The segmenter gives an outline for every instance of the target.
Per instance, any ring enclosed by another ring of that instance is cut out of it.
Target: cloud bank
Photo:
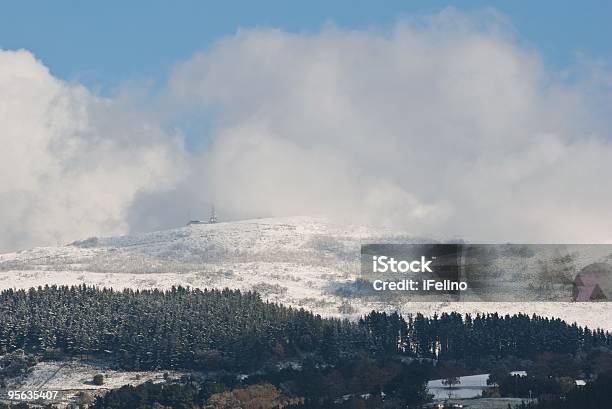
[[[390,225],[424,235],[467,237],[484,241],[603,241],[612,239],[612,190],[606,187],[612,176],[612,152],[610,128],[606,115],[593,103],[607,95],[584,75],[570,82],[546,70],[535,50],[514,41],[507,26],[494,13],[471,17],[450,11],[431,18],[400,23],[391,32],[353,31],[330,28],[316,34],[295,34],[269,29],[244,30],[176,67],[169,84],[170,100],[221,112],[213,147],[202,156],[200,174],[206,182],[206,191],[224,210],[244,216],[321,213],[362,222]]]
[[[1,248],[46,244],[93,235],[171,227],[185,221],[188,208],[193,216],[206,216],[208,203],[215,202],[224,219],[305,214],[328,215],[337,220],[391,226],[420,235],[464,237],[479,241],[603,242],[612,240],[612,153],[609,103],[612,77],[602,66],[558,73],[546,68],[534,47],[518,42],[505,22],[493,13],[467,16],[451,10],[435,16],[399,22],[390,30],[351,31],[330,26],[316,33],[298,34],[263,28],[242,30],[176,66],[155,105],[163,108],[164,116],[141,112],[118,100],[101,99],[82,87],[58,81],[27,52],[0,52],[0,158]],[[185,152],[179,138],[164,131],[185,116],[214,118],[214,128],[201,137],[208,141],[200,151]]]
[[[45,66],[26,51],[0,51],[0,249],[5,250],[41,245],[56,245],[95,234],[111,235],[128,232],[127,214],[137,192],[160,191],[171,187],[185,175],[186,170],[181,164],[184,153],[180,139],[168,135],[154,122],[118,101],[107,100],[97,97],[81,86],[62,82],[53,77]]]

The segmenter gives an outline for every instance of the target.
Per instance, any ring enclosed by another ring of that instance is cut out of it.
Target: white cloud
[[[79,85],[59,81],[27,51],[0,51],[0,249],[57,244],[84,237],[178,226],[190,216],[206,216],[208,203],[214,201],[224,218],[309,214],[326,214],[340,220],[389,225],[420,235],[467,237],[479,241],[544,241],[599,242],[612,240],[612,157],[610,113],[610,72],[604,64],[587,63],[558,74],[545,67],[533,47],[515,41],[510,27],[496,14],[467,15],[447,10],[437,16],[400,22],[390,31],[357,31],[328,27],[316,33],[298,34],[263,28],[242,30],[176,66],[160,99],[149,101],[157,110],[138,110],[129,97],[101,98]],[[186,120],[197,121],[200,114],[215,125],[202,152],[185,153],[180,139],[162,130]]]
[[[193,176],[205,187],[202,194],[229,214],[241,216],[324,213],[357,221],[392,224],[418,234],[468,237],[479,240],[600,242],[612,238],[612,190],[608,187],[612,174],[609,113],[592,103],[610,95],[580,79],[569,83],[545,68],[535,50],[514,40],[507,26],[494,14],[467,16],[450,10],[431,18],[400,23],[390,32],[344,30],[332,27],[313,34],[296,34],[270,29],[243,30],[177,66],[169,82],[167,99],[171,105],[214,111],[219,122],[212,148],[203,154]]]
[[[97,97],[81,86],[63,82],[53,77],[45,66],[26,51],[0,51],[0,215],[0,249],[6,250],[37,245],[54,245],[96,234],[119,234],[129,231],[126,216],[137,192],[158,191],[171,187],[185,172],[181,164],[184,153],[180,139],[165,134],[155,122],[120,102]]]

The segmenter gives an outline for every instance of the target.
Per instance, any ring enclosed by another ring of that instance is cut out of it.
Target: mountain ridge
[[[403,302],[396,304],[382,300],[358,298],[336,291],[339,286],[352,283],[358,277],[360,244],[368,242],[416,243],[430,241],[387,229],[376,229],[364,226],[336,224],[324,218],[294,217],[257,219],[211,224],[197,224],[169,230],[114,237],[98,237],[81,240],[59,247],[40,247],[0,255],[0,289],[35,287],[41,285],[73,285],[84,284],[116,288],[169,288],[174,285],[207,288],[232,288],[258,291],[266,300],[308,309],[322,315],[355,318],[372,310],[398,310],[404,313],[422,312],[428,315],[452,311],[477,313],[496,312],[504,314],[521,312],[559,318],[584,325],[612,329],[612,310],[607,303],[493,303]]]

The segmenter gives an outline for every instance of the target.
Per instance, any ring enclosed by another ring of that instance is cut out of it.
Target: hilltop
[[[353,318],[372,310],[393,310],[399,307],[402,312],[422,312],[426,314],[443,311],[516,313],[521,312],[556,317],[583,325],[612,329],[612,308],[606,303],[442,303],[406,302],[398,306],[370,298],[351,297],[337,291],[338,287],[355,280],[359,267],[359,248],[362,243],[413,243],[427,241],[404,233],[361,226],[335,224],[323,218],[301,217],[288,217],[193,225],[164,231],[115,237],[91,237],[60,247],[41,247],[0,255],[0,288],[26,288],[48,284],[85,284],[116,288],[169,288],[176,285],[204,288],[231,288],[260,291],[264,299],[311,310],[324,316],[343,316]]]

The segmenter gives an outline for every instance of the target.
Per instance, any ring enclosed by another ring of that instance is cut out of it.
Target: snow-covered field
[[[412,243],[424,241],[406,234],[357,226],[336,225],[322,218],[292,217],[196,225],[170,230],[129,236],[87,239],[60,247],[43,247],[0,255],[0,288],[28,288],[41,285],[86,284],[117,288],[168,288],[174,285],[197,287],[234,288],[245,290],[255,289],[269,300],[306,308],[323,315],[355,317],[372,310],[399,310],[405,313],[418,311],[428,314],[445,311],[518,313],[524,312],[557,317],[591,327],[612,328],[612,307],[607,303],[461,303],[391,301],[373,298],[346,298],[333,290],[339,285],[350,283],[356,278],[360,268],[359,251],[362,243]]]
[[[442,379],[429,381],[427,386],[429,393],[433,394],[435,399],[444,399],[449,398],[449,392],[451,397],[457,399],[466,399],[478,397],[482,395],[482,391],[489,388],[486,382],[488,378],[489,374],[477,374],[479,375],[464,376],[459,378],[461,383],[458,386],[451,389],[443,385]]]
[[[511,398],[481,398],[483,391],[491,388],[486,382],[490,374],[480,374],[460,377],[460,384],[454,388],[450,389],[443,384],[441,379],[429,381],[427,387],[429,393],[433,395],[434,401],[444,401],[449,400],[455,402],[459,402],[466,407],[478,409],[481,408],[494,409],[498,408],[502,409],[506,409],[509,403],[513,407],[518,404],[527,399]],[[516,371],[511,374],[527,375],[524,371]]]
[[[57,398],[52,402],[60,404],[74,403],[79,392],[88,392],[92,397],[110,390],[126,385],[137,385],[148,381],[161,382],[164,378],[164,372],[156,371],[143,372],[115,371],[101,365],[80,362],[81,361],[50,361],[38,363],[24,379],[13,379],[9,381],[6,390],[25,391],[57,391]],[[102,374],[105,382],[101,385],[94,385],[92,381],[95,374]],[[171,371],[167,371],[170,378],[178,378],[181,374]],[[4,392],[1,396],[7,396]]]

